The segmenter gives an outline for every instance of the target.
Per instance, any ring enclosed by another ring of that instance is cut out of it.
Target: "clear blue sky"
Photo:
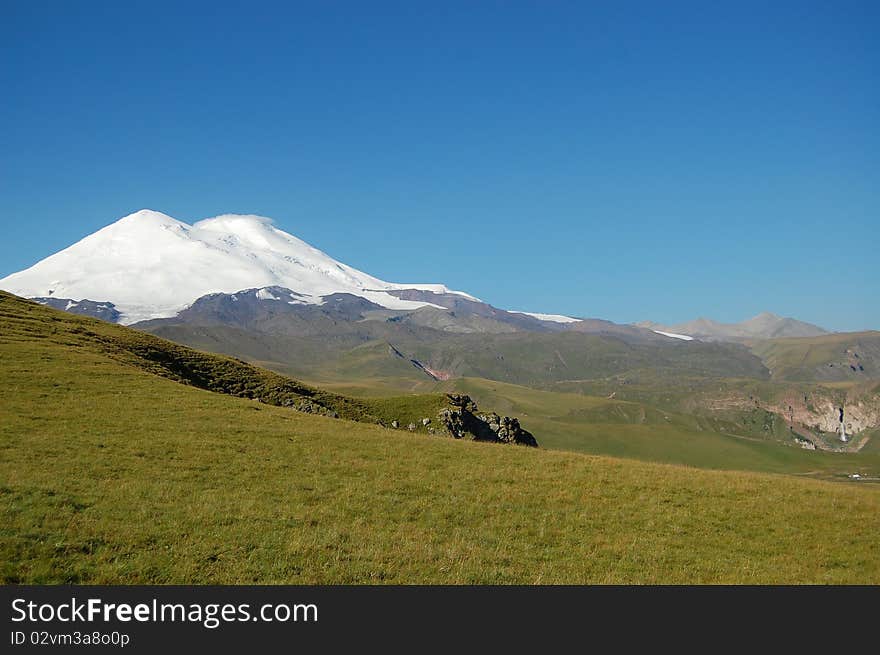
[[[22,269],[127,213],[147,206],[188,222],[225,212],[259,213],[342,261],[389,281],[444,282],[502,307],[631,321],[676,322],[702,315],[735,322],[767,309],[837,329],[880,328],[880,2],[416,2],[209,3],[0,1],[0,222],[0,276]]]

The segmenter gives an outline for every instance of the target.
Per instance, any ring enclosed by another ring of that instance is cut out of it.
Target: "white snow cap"
[[[124,217],[30,267],[0,280],[0,289],[25,297],[51,296],[79,301],[85,299],[113,302],[121,314],[120,322],[128,324],[147,319],[173,316],[200,297],[212,293],[234,293],[242,290],[275,286],[288,288],[319,304],[322,296],[334,293],[348,293],[362,297],[389,309],[412,309],[434,305],[429,302],[401,300],[386,291],[413,289],[472,297],[439,284],[402,284],[385,282],[341,263],[299,239],[273,226],[271,219],[262,216],[229,214],[203,220],[190,225],[160,212],[145,209]]]

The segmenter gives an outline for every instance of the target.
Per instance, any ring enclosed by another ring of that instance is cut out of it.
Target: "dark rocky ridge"
[[[114,323],[118,322],[120,315],[112,302],[104,301],[83,300],[77,301],[65,298],[47,297],[37,297],[31,299],[40,304],[72,313],[99,319]]]
[[[442,329],[454,332],[478,332],[482,331],[499,333],[518,331],[543,332],[558,332],[565,329],[565,324],[541,320],[528,315],[499,309],[482,301],[477,301],[455,294],[442,293],[413,289],[385,291],[387,293],[403,300],[428,302],[445,308],[427,307],[406,313],[398,319],[420,325]]]
[[[324,319],[335,321],[356,321],[363,320],[366,312],[385,309],[380,306],[361,297],[345,293],[332,294],[322,297],[323,304],[312,304],[304,300],[305,296],[286,288],[273,286],[260,289],[256,288],[248,289],[232,294],[219,293],[202,296],[172,319],[157,319],[140,323],[138,327],[170,321],[192,323],[213,323],[230,324],[245,328],[260,327],[279,318],[299,318],[305,321],[320,322]]]

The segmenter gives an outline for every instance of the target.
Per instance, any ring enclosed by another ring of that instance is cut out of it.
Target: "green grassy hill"
[[[843,479],[855,472],[871,477],[880,476],[880,457],[872,435],[862,453],[836,453],[802,450],[794,441],[788,426],[780,416],[757,408],[695,413],[688,405],[687,399],[702,394],[710,383],[705,380],[694,380],[678,389],[671,383],[664,389],[655,385],[612,385],[605,381],[556,386],[572,391],[548,391],[477,378],[462,378],[441,382],[423,382],[409,388],[418,392],[455,392],[468,394],[479,403],[518,416],[526,427],[540,437],[541,447],[713,469],[740,470],[785,473],[831,479]],[[371,379],[367,381],[331,384],[333,390],[355,396],[371,397],[378,393],[397,394],[403,384],[400,380]],[[778,392],[771,384],[750,380],[714,380],[715,392],[720,384],[745,395],[763,393],[769,397]],[[616,389],[614,398],[609,398],[609,388]]]
[[[453,377],[477,377],[536,387],[565,380],[594,379],[646,368],[669,370],[679,375],[737,376],[765,379],[769,376],[762,361],[741,344],[688,342],[672,339],[584,333],[575,331],[462,334],[443,331],[399,321],[378,320],[336,321],[330,327],[321,322],[305,331],[300,321],[275,318],[272,322],[243,326],[215,322],[192,323],[176,319],[166,319],[137,324],[137,328],[199,349],[239,356],[293,376],[321,380],[348,380],[366,377],[398,377],[415,381],[427,376],[409,362],[413,358],[434,370]],[[396,356],[389,344],[401,354]]]
[[[810,459],[801,453],[780,452],[775,446],[873,452],[873,431],[880,426],[880,396],[869,388],[880,381],[878,333],[839,334],[805,338],[758,340],[745,344],[673,340],[639,329],[587,320],[583,332],[576,330],[476,334],[439,331],[384,312],[364,310],[353,300],[294,311],[279,304],[255,302],[248,306],[211,297],[210,303],[221,303],[224,311],[183,313],[176,318],[151,321],[134,326],[190,346],[245,358],[254,364],[310,381],[323,388],[352,389],[368,398],[383,393],[448,390],[477,379],[497,381],[496,388],[528,387],[534,389],[612,398],[641,405],[626,411],[618,404],[610,416],[579,411],[551,417],[552,423],[532,427],[550,435],[544,446],[708,467],[840,475],[855,466],[877,467],[877,462],[846,457]],[[846,407],[846,422],[854,440],[842,448],[837,433],[839,407]],[[435,384],[439,380],[457,380],[451,384]]]
[[[143,355],[113,341],[138,340],[132,330],[64,314],[4,295],[0,297],[0,559],[0,574],[6,583],[566,583],[605,582],[880,583],[880,489],[870,485],[833,483],[776,475],[710,471],[576,454],[439,439],[311,414],[179,383],[160,361],[145,367]],[[278,390],[270,373],[258,374],[257,388]],[[348,399],[352,407],[380,408]],[[324,392],[328,403],[338,395]]]
[[[875,331],[821,335],[817,337],[805,337],[761,340],[749,342],[750,350],[761,358],[770,371],[773,379],[784,380],[829,381],[863,381],[871,379],[880,379],[880,332]]]
[[[441,393],[384,397],[379,399],[355,398],[328,392],[235,358],[206,353],[118,325],[64,313],[0,292],[0,325],[5,339],[26,349],[29,343],[50,343],[61,347],[100,353],[115,361],[176,382],[210,391],[258,401],[264,403],[353,421],[373,423],[388,427],[396,420],[405,425],[411,422],[417,425],[416,431],[426,433],[421,418],[435,417],[441,408],[449,406],[447,397]]]

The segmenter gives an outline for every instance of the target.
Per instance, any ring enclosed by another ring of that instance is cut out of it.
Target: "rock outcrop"
[[[304,413],[321,415],[333,418],[339,418],[339,414],[334,410],[307,399],[298,400],[289,398],[279,403],[283,407],[288,407]],[[260,402],[270,402],[260,398]]]
[[[506,416],[502,417],[495,413],[483,414],[477,414],[478,408],[475,402],[467,395],[455,394],[448,394],[451,407],[442,409],[438,415],[441,424],[450,435],[457,439],[468,439],[480,441],[524,445],[534,447],[538,446],[537,440],[532,434],[520,426],[518,419]]]

